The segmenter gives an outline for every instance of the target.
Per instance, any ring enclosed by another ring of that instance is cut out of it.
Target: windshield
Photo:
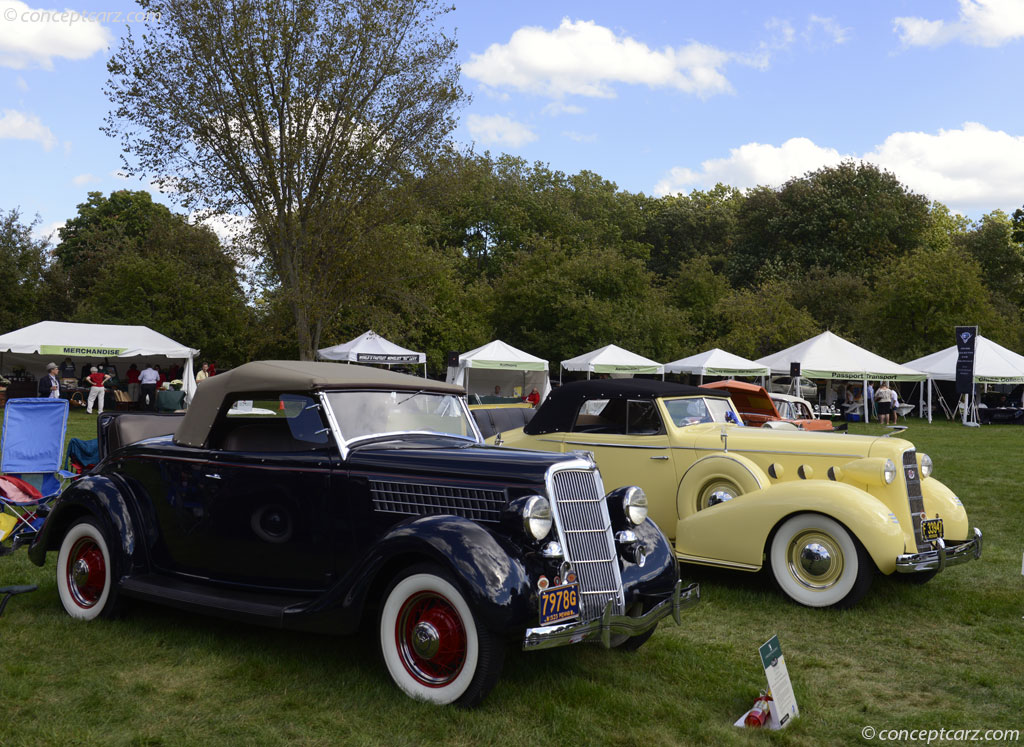
[[[414,432],[442,434],[476,441],[476,435],[466,410],[457,395],[418,391],[345,391],[327,393],[327,399],[345,442],[367,437]]]
[[[733,422],[742,425],[742,421],[738,414],[733,410],[730,400],[724,399],[695,397],[690,398],[665,399],[664,404],[674,424],[679,427],[700,423],[714,422],[719,423]]]

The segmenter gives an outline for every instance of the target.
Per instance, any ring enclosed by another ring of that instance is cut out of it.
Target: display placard
[[[777,634],[760,647],[759,651],[772,697],[770,702],[772,723],[777,728],[786,726],[795,718],[800,715]]]
[[[973,394],[974,389],[975,348],[978,326],[956,326],[955,331],[957,354],[957,359],[955,371],[956,389],[957,394]]]
[[[801,362],[790,362],[790,376],[794,378],[801,376]]]

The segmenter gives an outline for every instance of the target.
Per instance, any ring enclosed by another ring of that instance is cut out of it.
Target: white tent
[[[915,369],[893,362],[856,345],[830,332],[826,332],[777,353],[758,359],[757,363],[771,367],[772,374],[789,375],[791,363],[800,363],[802,377],[821,379],[860,380],[866,393],[868,380],[907,381],[923,381],[927,376]],[[868,419],[869,404],[866,397],[863,406],[865,423]]]
[[[626,350],[613,344],[601,348],[561,362],[561,368],[570,371],[586,371],[588,380],[593,373],[602,373],[623,376],[632,376],[638,374],[660,374],[664,378],[664,366],[652,360]]]
[[[63,359],[69,357],[78,363],[97,362],[105,358],[141,358],[139,362],[164,364],[173,360],[184,360],[183,385],[187,401],[191,400],[196,388],[193,365],[199,350],[187,347],[145,326],[73,323],[65,322],[43,321],[0,336],[0,370],[6,370],[15,365],[21,366],[37,377],[43,375],[48,361],[60,364]],[[122,378],[125,371],[118,370]]]
[[[984,384],[1017,384],[1024,383],[1024,357],[978,334],[975,341],[975,351],[974,382]],[[918,369],[927,375],[929,382],[927,389],[927,410],[931,422],[932,398],[932,387],[929,383],[934,380],[947,381],[955,381],[958,356],[957,346],[953,346],[907,363],[908,367]]]
[[[517,387],[521,387],[521,398],[527,396],[533,387],[537,387],[542,401],[549,395],[551,387],[547,361],[531,355],[499,340],[494,341],[460,355],[457,366],[449,366],[446,382],[465,387],[469,395],[492,396],[496,386],[502,387],[502,391],[511,393]]]
[[[716,348],[665,364],[664,369],[665,373],[685,373],[699,375],[702,384],[704,376],[743,377],[769,376],[771,372],[769,367]]]
[[[348,342],[318,350],[318,357],[327,360],[361,364],[384,365],[389,368],[394,365],[423,365],[423,376],[427,375],[425,354],[403,348],[370,330]]]

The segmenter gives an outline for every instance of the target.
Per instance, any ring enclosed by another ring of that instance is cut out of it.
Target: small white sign
[[[772,697],[770,704],[772,728],[779,728],[787,726],[791,721],[800,715],[777,634],[759,648],[759,650]]]

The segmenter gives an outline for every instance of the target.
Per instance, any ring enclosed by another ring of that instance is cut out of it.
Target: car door
[[[674,526],[676,519],[673,507],[677,481],[668,435],[655,401],[650,399],[595,399],[584,402],[577,415],[571,432],[564,434],[563,451],[586,450],[594,453],[606,491],[629,485],[640,486],[649,496],[649,516],[660,526]]]
[[[250,407],[232,408],[211,442],[207,460],[194,476],[200,486],[191,492],[191,505],[181,504],[182,521],[192,522],[189,542],[178,547],[177,570],[218,581],[285,590],[317,590],[326,588],[336,575],[334,543],[350,544],[346,524],[338,521],[339,506],[332,493],[332,474],[340,461],[312,399],[304,395],[283,394],[270,401],[257,400]]]

